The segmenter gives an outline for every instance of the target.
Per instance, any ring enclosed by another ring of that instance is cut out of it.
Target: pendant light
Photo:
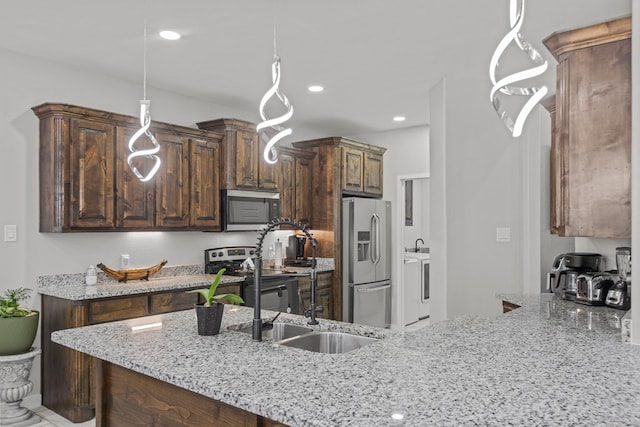
[[[140,102],[140,122],[141,128],[135,132],[129,141],[128,146],[130,153],[127,158],[127,163],[132,171],[140,181],[146,182],[152,179],[161,165],[161,159],[157,154],[160,150],[160,146],[153,134],[149,130],[151,120],[150,109],[150,100],[147,99],[146,92],[146,55],[147,39],[146,16],[145,17],[144,24],[143,47],[143,98]],[[142,158],[152,159],[154,162],[153,166],[145,176],[137,167],[133,159]],[[152,148],[136,149],[135,144],[144,134],[152,143]]]
[[[543,74],[547,68],[547,62],[529,43],[525,41],[520,33],[523,21],[524,9],[524,0],[510,0],[510,30],[499,43],[491,59],[489,73],[493,86],[490,92],[490,100],[495,110],[514,137],[520,136],[527,117],[538,102],[548,93],[546,85],[525,87],[514,85],[520,82]],[[529,57],[534,66],[511,74],[498,80],[496,74],[499,59],[512,42]],[[530,96],[514,120],[509,114],[498,96],[499,92],[506,95]]]
[[[258,124],[256,129],[260,137],[266,144],[263,155],[265,161],[269,164],[275,164],[278,159],[278,155],[276,147],[276,143],[293,132],[290,128],[285,128],[281,125],[291,118],[293,114],[293,108],[286,96],[280,91],[279,87],[281,79],[280,60],[276,48],[276,31],[274,26],[274,61],[272,65],[272,86],[265,94],[261,100],[259,107],[259,112],[263,121]],[[283,115],[269,119],[265,113],[265,107],[267,102],[275,95],[285,107],[286,111]],[[267,132],[268,128],[272,130],[271,135]]]

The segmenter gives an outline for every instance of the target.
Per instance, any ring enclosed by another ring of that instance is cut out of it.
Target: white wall
[[[520,140],[512,138],[488,102],[488,84],[482,73],[478,72],[473,75],[447,79],[444,94],[445,137],[437,142],[438,150],[445,153],[446,171],[431,175],[432,194],[431,201],[432,206],[444,204],[446,223],[440,217],[431,223],[432,240],[437,229],[446,228],[446,243],[447,305],[448,317],[469,313],[488,316],[500,314],[500,305],[494,294],[500,292],[519,292],[522,284],[522,179],[520,169],[523,148]],[[496,243],[496,227],[508,227],[511,231],[511,243]],[[441,194],[434,189],[446,185],[446,200],[440,200]],[[432,251],[432,268],[436,268],[436,247]],[[437,144],[432,135],[432,147]]]

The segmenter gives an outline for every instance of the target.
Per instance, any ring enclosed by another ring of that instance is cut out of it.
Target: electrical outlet
[[[511,240],[511,231],[509,227],[499,227],[497,228],[496,229],[496,242],[510,242]]]
[[[128,254],[122,254],[120,260],[120,268],[121,270],[128,269],[130,266],[130,255]]]

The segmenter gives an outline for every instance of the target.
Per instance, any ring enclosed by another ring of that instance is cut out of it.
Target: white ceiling
[[[57,61],[139,83],[142,91],[143,21],[147,20],[147,93],[151,100],[156,87],[249,112],[246,120],[259,121],[257,104],[270,85],[274,23],[277,30],[277,49],[282,61],[282,92],[289,98],[295,109],[290,127],[302,126],[329,135],[350,135],[426,124],[428,120],[428,89],[445,76],[486,75],[488,92],[488,63],[495,46],[508,29],[508,0],[211,0],[2,0],[0,16],[0,48]],[[551,60],[540,41],[554,31],[586,25],[630,14],[632,0],[537,0],[526,3],[523,36]],[[159,29],[173,29],[182,33],[184,38],[175,42],[162,41],[156,34]],[[315,83],[325,85],[323,94],[308,94],[307,85]],[[403,124],[394,123],[391,118],[399,114],[408,116]]]

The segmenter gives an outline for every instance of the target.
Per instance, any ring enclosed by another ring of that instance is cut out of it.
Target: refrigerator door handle
[[[375,264],[376,262],[376,244],[375,227],[375,223],[376,219],[375,214],[371,216],[370,223],[370,238],[371,240],[369,248],[369,256],[372,263]]]
[[[378,214],[374,214],[375,232],[375,250],[376,254],[374,262],[374,264],[378,264],[379,263],[381,258],[380,237],[380,218]]]
[[[392,286],[389,284],[387,285],[380,286],[378,287],[374,287],[362,289],[357,289],[356,287],[356,292],[363,293],[375,292],[387,289],[388,289]]]

